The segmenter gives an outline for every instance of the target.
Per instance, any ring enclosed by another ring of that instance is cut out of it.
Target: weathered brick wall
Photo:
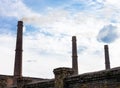
[[[82,84],[76,83],[78,84],[73,84],[66,87],[64,88],[120,88],[120,83],[86,83]]]
[[[54,88],[54,80],[45,80],[47,81],[42,81],[34,83],[30,83],[26,85],[23,86],[23,88]]]
[[[114,69],[103,71],[96,72],[92,73],[82,74],[83,75],[74,76],[66,78],[65,77],[64,84],[65,82],[64,88],[120,88],[120,68],[114,68]]]
[[[12,76],[0,75],[0,88],[9,88],[13,83],[13,77]]]
[[[115,68],[108,70],[100,71],[91,73],[87,73],[79,75],[73,76],[67,76],[67,77],[63,79],[63,86],[57,87],[55,85],[56,81],[55,83],[55,79],[49,80],[45,80],[36,82],[32,82],[27,84],[22,87],[23,88],[120,88],[120,67],[116,68]],[[62,71],[61,70],[60,67],[58,70]],[[57,76],[56,78],[58,78]],[[62,70],[63,72],[63,69]]]
[[[0,75],[0,88],[15,88],[17,87],[13,87],[13,76],[7,75]],[[33,81],[32,82],[40,81],[49,80],[47,79],[37,78],[29,77],[22,77],[25,79]]]

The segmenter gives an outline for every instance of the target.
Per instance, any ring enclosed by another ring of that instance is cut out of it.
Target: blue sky
[[[111,67],[115,67],[120,66],[119,60],[120,54],[119,55],[120,50],[116,49],[120,46],[120,20],[119,22],[120,16],[120,5],[118,0],[35,0],[0,0],[0,53],[1,53],[0,57],[2,57],[0,63],[0,74],[4,74],[11,75],[13,74],[14,65],[15,49],[16,35],[17,25],[17,21],[22,20],[24,23],[24,35],[23,46],[24,44],[23,53],[23,76],[37,77],[50,78],[54,77],[53,73],[53,69],[59,67],[71,67],[71,45],[71,39],[73,35],[77,36],[78,55],[79,73],[80,74],[88,72],[96,71],[105,69],[104,62],[104,45],[108,43],[110,50],[110,55]]]

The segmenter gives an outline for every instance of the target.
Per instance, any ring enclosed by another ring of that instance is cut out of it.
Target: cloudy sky
[[[104,62],[105,64],[104,57],[104,45],[107,44],[109,45],[110,60],[112,68],[120,66],[120,50],[118,49],[120,44],[120,5],[119,0],[0,0],[0,58],[0,74],[13,75],[14,64],[16,39],[17,23],[21,19],[24,23],[24,40],[23,47],[24,45],[23,52],[23,76],[37,77],[44,78],[54,78],[53,71],[54,68],[63,67],[71,67],[71,59],[72,61],[71,54],[71,39],[74,34],[77,38],[78,54],[79,74],[96,71],[103,70],[105,69]]]

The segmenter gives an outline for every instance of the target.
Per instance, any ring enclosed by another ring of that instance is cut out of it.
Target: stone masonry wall
[[[40,81],[41,82],[31,83],[23,86],[23,88],[54,88],[54,79],[52,80]]]
[[[120,88],[120,67],[116,68],[115,68],[108,70],[99,71],[97,72],[87,73],[79,75],[68,76],[65,78],[63,80],[64,85],[59,87],[62,88]],[[42,81],[35,83],[31,83],[24,86],[23,88],[56,88],[55,85],[56,81],[55,83],[55,79],[53,79],[51,80]],[[60,69],[61,68],[57,69],[60,70]]]
[[[64,88],[120,88],[120,67],[118,68],[116,68],[108,70],[100,71],[98,72],[88,73],[76,76],[72,76],[64,79],[64,84],[65,82]]]

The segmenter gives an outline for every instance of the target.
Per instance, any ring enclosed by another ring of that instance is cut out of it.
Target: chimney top
[[[72,40],[76,40],[76,36],[72,36]]]
[[[18,25],[23,25],[23,21],[18,21]]]
[[[107,49],[108,49],[108,45],[104,45],[104,48]]]

